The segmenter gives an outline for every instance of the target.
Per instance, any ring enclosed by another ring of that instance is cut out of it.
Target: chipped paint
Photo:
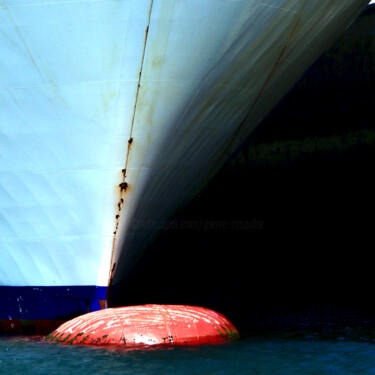
[[[102,310],[94,313],[89,313],[65,323],[44,339],[48,341],[57,341],[65,344],[112,345],[126,345],[130,346],[147,345],[175,345],[216,343],[232,341],[239,338],[238,332],[231,322],[219,313],[202,307],[178,305],[144,305]]]

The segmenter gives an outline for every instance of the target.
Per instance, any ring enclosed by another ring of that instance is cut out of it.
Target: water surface
[[[351,340],[345,337],[338,337],[334,339],[320,339],[312,336],[296,339],[280,334],[272,337],[259,336],[242,339],[237,342],[223,345],[192,347],[154,347],[139,349],[124,349],[87,346],[69,346],[56,343],[45,342],[39,337],[18,336],[14,337],[0,336],[0,374],[135,374],[180,374],[185,375],[200,374],[255,374],[259,375],[328,374],[375,374],[375,345],[371,342]]]

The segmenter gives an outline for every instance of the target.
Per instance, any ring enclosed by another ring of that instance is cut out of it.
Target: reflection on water
[[[0,374],[115,374],[182,374],[186,375],[197,374],[270,374],[274,375],[311,374],[375,374],[375,342],[348,328],[352,334],[338,336],[330,339],[322,339],[317,332],[305,332],[305,336],[298,339],[292,332],[269,335],[259,335],[243,339],[237,342],[223,345],[190,347],[170,347],[126,348],[82,346],[69,346],[56,343],[44,342],[41,337],[12,337],[0,336]]]

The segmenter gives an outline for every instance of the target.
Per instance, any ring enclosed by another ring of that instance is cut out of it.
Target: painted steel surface
[[[87,286],[73,286],[65,287],[59,286],[55,287],[51,286],[47,287],[12,287],[0,286],[0,319],[52,319],[56,317],[72,316],[77,314],[100,309],[100,301],[105,300],[106,298],[107,287]],[[15,300],[18,302],[16,307]]]
[[[0,276],[0,286],[107,286],[110,270],[114,270],[114,283],[120,281],[157,234],[160,220],[167,219],[202,187],[316,58],[351,22],[368,1],[364,0],[242,0],[0,0]]]
[[[115,1],[91,1],[1,0],[0,5],[0,201],[0,285],[25,286],[107,285],[110,263],[121,170],[125,166],[126,147],[137,88],[150,2],[137,0]]]
[[[223,1],[214,0],[198,1],[182,1],[164,0],[153,2],[146,47],[131,137],[133,141],[127,156],[125,179],[128,188],[122,197],[123,201],[118,228],[114,261],[113,284],[120,285],[124,277],[136,266],[141,254],[158,234],[161,226],[175,212],[200,190],[314,61],[350,24],[368,2],[360,0],[309,0]]]
[[[46,337],[46,340],[55,341],[67,344],[105,345],[125,345],[129,346],[150,345],[190,345],[226,342],[240,338],[238,332],[231,322],[222,315],[206,308],[181,305],[142,305],[107,309],[83,315],[66,322]]]
[[[59,286],[55,287],[51,286],[47,287],[14,287],[0,286],[0,333],[47,333],[55,328],[65,320],[91,311],[95,311],[100,309],[106,307],[106,299],[107,287],[87,286],[71,286],[67,287]]]

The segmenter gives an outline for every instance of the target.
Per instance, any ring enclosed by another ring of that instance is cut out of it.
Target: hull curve
[[[0,310],[0,321],[47,319],[63,319],[99,308],[109,282],[119,286],[160,230],[159,223],[168,219],[203,187],[310,65],[350,24],[369,1],[363,0],[257,0],[241,1],[209,0],[205,1],[169,0],[88,1],[2,0],[0,4],[0,43],[1,47],[0,116],[0,294],[7,303]],[[69,298],[75,300],[64,313],[53,307],[47,317],[38,306],[36,315],[31,314],[33,303],[40,307],[45,299],[28,291],[41,287],[49,295],[48,288],[76,289],[80,293],[70,296],[55,293],[50,306],[58,306]],[[33,302],[21,302],[24,297]]]

